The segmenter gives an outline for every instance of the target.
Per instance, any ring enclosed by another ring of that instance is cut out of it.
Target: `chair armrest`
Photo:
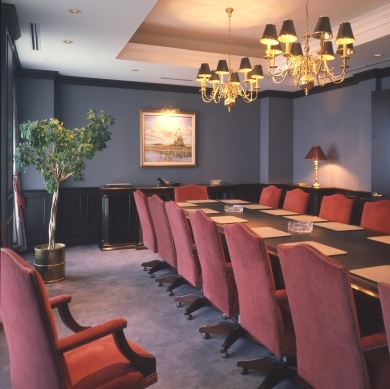
[[[120,329],[126,328],[127,324],[126,320],[122,318],[117,318],[95,326],[87,328],[81,331],[58,340],[57,345],[57,351],[63,353],[80,346],[91,342],[95,340],[111,334]]]
[[[275,300],[278,301],[287,299],[287,293],[286,289],[279,289],[281,290],[276,290],[275,293]]]
[[[71,295],[65,294],[57,296],[48,299],[51,305],[51,308],[54,309],[63,304],[66,304],[70,302],[72,298]]]
[[[379,333],[367,336],[361,338],[361,348],[362,352],[364,352],[383,347],[387,346],[387,342],[386,333],[384,332],[380,332],[382,333]]]

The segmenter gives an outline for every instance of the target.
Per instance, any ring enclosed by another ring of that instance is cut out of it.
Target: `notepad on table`
[[[197,207],[197,205],[195,204],[190,203],[186,202],[176,202],[176,204],[180,207]]]
[[[338,255],[347,254],[347,252],[336,248],[312,241],[304,241],[302,242],[286,243],[286,245],[294,245],[304,243],[316,248],[324,254],[328,256]]]
[[[236,199],[228,199],[226,200],[220,200],[220,202],[223,202],[229,204],[249,204],[249,202],[247,201]]]
[[[373,237],[369,237],[368,239],[376,241],[383,243],[390,244],[390,235],[386,235],[388,236],[381,236]]]
[[[249,221],[235,216],[215,216],[210,218],[217,223],[222,224],[237,223],[241,223]]]
[[[296,212],[289,211],[281,209],[277,209],[273,210],[264,210],[259,212],[261,212],[269,214],[278,216],[293,215],[298,215],[298,213]]]
[[[257,210],[266,209],[270,209],[273,207],[257,204],[252,204],[248,205],[244,205],[243,207],[247,209],[253,209]]]
[[[271,238],[282,237],[291,236],[291,234],[271,227],[254,227],[256,228],[251,228],[256,234],[265,239],[267,238]]]
[[[363,228],[358,226],[345,224],[337,222],[327,222],[325,223],[319,223],[314,225],[320,227],[321,227],[329,229],[336,231],[345,231],[362,230]]]
[[[319,218],[318,216],[308,215],[297,215],[295,216],[283,216],[286,218],[297,221],[307,221],[315,223],[318,222],[327,222],[327,220],[325,219]]]
[[[204,199],[202,200],[186,200],[186,202],[197,204],[200,203],[198,204],[204,203],[208,203],[219,202],[216,200],[208,199]]]
[[[192,208],[185,211],[192,212],[200,210],[206,213],[206,214],[219,213],[221,212],[208,208],[198,208],[194,209]]]
[[[390,283],[390,265],[381,265],[383,266],[378,266],[351,270],[350,273],[357,275],[376,282],[383,282]]]

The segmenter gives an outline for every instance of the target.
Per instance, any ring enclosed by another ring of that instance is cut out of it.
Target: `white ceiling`
[[[208,62],[214,69],[219,59],[228,59],[228,18],[224,8],[229,7],[235,8],[231,20],[231,38],[232,68],[237,71],[240,58],[247,55],[253,65],[262,64],[265,71],[264,46],[258,42],[267,23],[275,23],[278,31],[285,18],[293,19],[298,37],[302,36],[305,28],[305,0],[287,0],[276,2],[272,0],[110,0],[9,0],[15,5],[21,33],[21,37],[16,43],[22,68],[57,71],[62,75],[69,76],[193,86],[200,85],[194,80],[201,62]],[[355,53],[349,61],[350,68],[349,75],[374,68],[390,67],[390,0],[309,0],[309,31],[313,30],[319,16],[329,16],[335,35],[341,22],[350,20],[355,37]],[[40,23],[41,51],[32,50],[29,29],[30,23]],[[261,89],[296,90],[290,80],[275,85],[267,75],[261,82]],[[72,8],[81,10],[81,14],[72,14],[67,11]],[[62,42],[67,39],[75,42],[71,46]],[[316,40],[311,40],[311,50],[315,49]],[[334,61],[337,73],[339,60]],[[381,53],[383,57],[373,57],[377,53]]]

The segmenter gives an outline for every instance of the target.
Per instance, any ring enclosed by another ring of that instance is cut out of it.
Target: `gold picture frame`
[[[183,112],[176,110],[140,110],[140,167],[196,167],[196,113],[192,112]]]

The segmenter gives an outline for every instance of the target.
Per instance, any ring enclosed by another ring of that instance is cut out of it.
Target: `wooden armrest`
[[[379,333],[367,336],[361,338],[361,347],[363,352],[369,351],[375,349],[387,346],[387,342],[386,333],[384,332],[380,332],[382,333]]]
[[[287,299],[287,293],[286,289],[279,289],[281,290],[276,290],[275,293],[275,300],[277,301]]]
[[[95,340],[111,334],[116,331],[121,330],[127,326],[127,321],[122,318],[118,318],[95,326],[84,329],[84,330],[68,336],[57,341],[57,349],[59,352],[64,353],[70,350],[78,347],[84,344],[89,343]]]
[[[51,308],[54,309],[63,304],[67,304],[67,303],[71,302],[71,295],[66,294],[62,294],[64,295],[61,295],[50,298],[49,299],[50,305],[51,303]]]

